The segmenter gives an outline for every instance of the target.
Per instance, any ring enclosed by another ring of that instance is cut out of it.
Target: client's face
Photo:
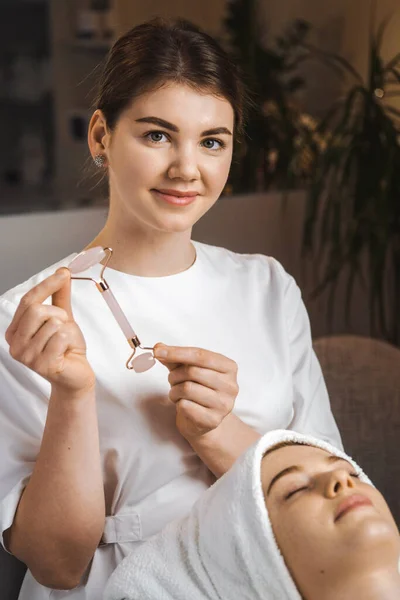
[[[398,560],[400,552],[400,538],[395,522],[383,497],[374,487],[359,480],[352,467],[346,460],[339,459],[318,448],[301,445],[290,445],[273,450],[264,457],[262,463],[262,484],[267,507],[276,539],[292,576],[303,595],[308,598],[317,597],[315,590],[332,584],[339,578],[354,575],[358,570],[375,569],[381,564],[386,566]]]

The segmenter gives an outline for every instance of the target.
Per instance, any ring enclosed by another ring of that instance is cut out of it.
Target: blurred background
[[[188,18],[216,37],[240,65],[255,102],[247,124],[246,142],[238,149],[228,184],[218,204],[195,227],[194,238],[241,252],[260,252],[275,256],[297,280],[303,292],[315,336],[340,332],[373,335],[400,345],[400,152],[399,148],[400,16],[397,0],[200,0],[0,0],[0,248],[2,252],[0,293],[71,252],[80,250],[103,225],[107,208],[107,190],[97,181],[88,156],[86,134],[98,72],[114,39],[133,26],[155,15]]]

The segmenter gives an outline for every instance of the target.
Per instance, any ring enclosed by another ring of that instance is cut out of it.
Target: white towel
[[[261,482],[261,460],[267,450],[284,441],[290,441],[319,447],[334,455],[347,459],[363,481],[371,483],[358,466],[344,453],[325,442],[287,430],[278,430],[266,434],[240,457],[229,471],[201,496],[187,516],[171,523],[162,531],[143,543],[120,564],[110,579],[105,592],[105,600],[302,600],[286,566],[275,540],[265,504]]]

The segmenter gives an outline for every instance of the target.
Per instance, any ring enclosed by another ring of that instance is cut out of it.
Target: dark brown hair
[[[99,84],[95,107],[102,110],[109,128],[114,128],[121,114],[131,103],[133,99],[149,91],[156,89],[169,82],[182,83],[202,92],[208,92],[224,98],[231,103],[235,116],[235,132],[238,137],[242,135],[244,116],[247,102],[245,88],[237,69],[228,55],[214,39],[191,23],[181,19],[172,21],[156,18],[133,28],[117,40],[109,52]]]

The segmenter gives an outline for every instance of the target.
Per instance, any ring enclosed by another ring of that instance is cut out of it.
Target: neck
[[[188,269],[193,263],[196,257],[196,253],[190,239],[191,231],[175,232],[146,231],[138,226],[133,228],[130,222],[128,231],[120,226],[116,227],[108,220],[105,226],[86,249],[97,246],[109,247],[113,248],[113,255],[109,265],[112,268],[129,274],[147,277],[160,277],[175,274]]]
[[[372,573],[357,573],[351,574],[349,578],[344,578],[333,585],[327,586],[316,595],[316,598],[326,600],[353,600],[360,597],[364,600],[393,600],[400,597],[400,576],[397,567],[391,568],[383,568]]]

